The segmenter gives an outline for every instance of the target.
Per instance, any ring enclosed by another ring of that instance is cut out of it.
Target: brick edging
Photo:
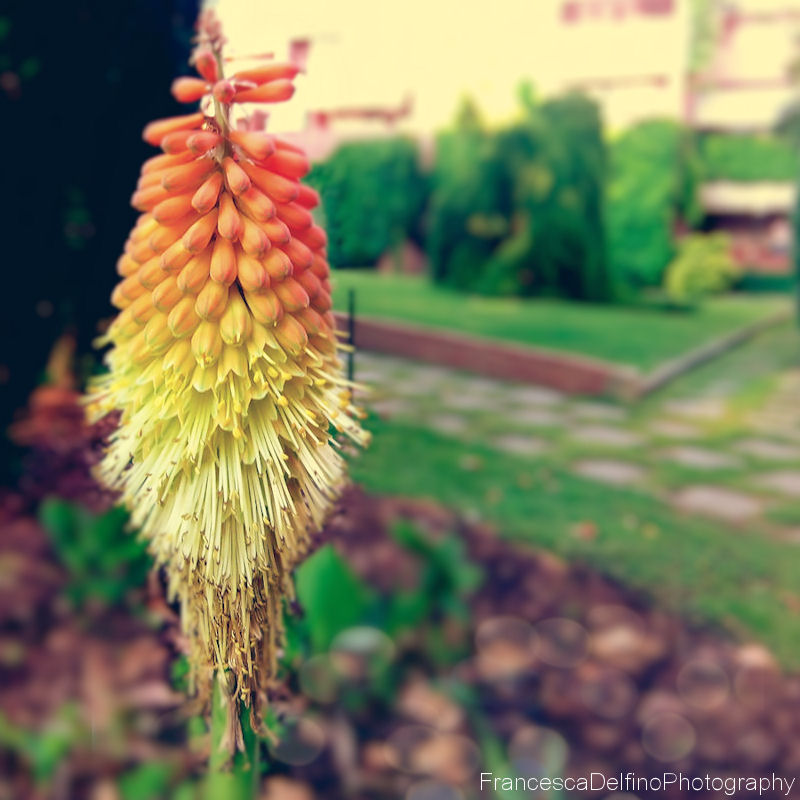
[[[662,387],[676,378],[741,344],[761,332],[791,318],[793,311],[788,308],[745,326],[666,362],[644,375],[636,369],[601,360],[489,339],[479,338],[424,326],[357,316],[355,323],[355,344],[358,348],[473,372],[497,379],[543,385],[571,394],[609,396],[625,400],[639,399]],[[347,331],[347,316],[340,313],[335,316],[340,330]]]
[[[608,362],[488,339],[479,338],[421,326],[357,316],[355,323],[355,347],[477,373],[497,379],[545,385],[571,394],[604,395],[626,395],[639,380],[639,372]],[[347,330],[347,316],[337,313],[337,325],[342,330]]]

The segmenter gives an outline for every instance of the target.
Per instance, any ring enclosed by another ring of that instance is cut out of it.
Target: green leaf
[[[368,589],[351,570],[332,545],[326,545],[304,562],[296,573],[296,584],[298,598],[305,611],[313,649],[318,653],[327,649],[337,634],[348,627],[361,623],[372,600]]]
[[[122,775],[118,782],[118,787],[123,800],[159,800],[165,796],[172,776],[172,770],[171,765],[155,762],[142,765]]]

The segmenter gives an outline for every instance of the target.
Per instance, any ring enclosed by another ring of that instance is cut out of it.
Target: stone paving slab
[[[448,391],[441,399],[442,405],[447,408],[470,411],[492,410],[492,400],[483,393],[465,390],[460,392]]]
[[[800,461],[800,447],[796,444],[783,443],[768,439],[751,438],[741,441],[735,446],[735,450],[765,461]]]
[[[572,415],[582,419],[612,421],[624,421],[629,414],[625,408],[608,404],[587,402],[578,402],[571,406]]]
[[[508,434],[491,438],[489,444],[494,448],[510,454],[524,456],[533,456],[538,455],[548,449],[548,442],[540,438],[524,435]]]
[[[784,470],[772,472],[761,476],[756,481],[757,485],[765,489],[791,497],[796,498],[800,498],[800,471],[796,470]]]
[[[700,435],[698,428],[687,422],[664,419],[655,421],[649,425],[648,430],[652,433],[662,437],[678,439],[693,439]]]
[[[394,397],[383,397],[379,398],[368,399],[367,404],[370,409],[381,416],[392,418],[393,417],[405,415],[410,415],[414,413],[414,406],[400,398]]]
[[[674,507],[683,512],[711,517],[731,523],[744,523],[757,517],[764,511],[764,503],[759,499],[745,493],[722,487],[707,485],[692,485],[678,491],[672,498],[672,503]]]
[[[531,405],[544,405],[549,406],[563,404],[567,404],[567,396],[556,390],[533,386],[514,386],[507,391],[506,398],[511,402],[526,406]]]
[[[737,467],[741,465],[741,460],[728,454],[699,447],[687,446],[679,446],[668,449],[661,454],[661,458],[688,467],[699,469],[720,469]]]
[[[573,466],[573,473],[600,482],[617,486],[627,486],[640,484],[648,477],[645,469],[636,464],[624,461],[595,459],[580,461]]]
[[[683,399],[670,401],[664,404],[663,408],[666,413],[687,418],[705,421],[713,421],[722,417],[726,412],[727,406],[724,400],[720,398],[701,398],[697,399]]]
[[[421,420],[424,425],[438,432],[446,435],[457,436],[466,432],[469,427],[469,421],[464,417],[457,414],[440,413]]]
[[[597,425],[583,426],[574,428],[570,433],[572,439],[585,444],[599,445],[611,447],[632,447],[642,443],[642,436],[632,431],[616,427]]]
[[[563,426],[566,422],[566,418],[561,414],[554,410],[543,408],[530,407],[530,408],[515,409],[507,411],[507,420],[514,423],[522,426],[541,427],[558,427]]]

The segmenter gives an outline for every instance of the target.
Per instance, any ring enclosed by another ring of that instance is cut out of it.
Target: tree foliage
[[[329,259],[333,267],[372,265],[386,252],[410,236],[414,237],[426,198],[426,183],[420,167],[416,146],[413,141],[403,138],[392,138],[345,143],[339,147],[327,161],[315,165],[308,181],[320,191],[329,240]]]
[[[675,230],[680,221],[691,224],[699,220],[701,213],[697,197],[700,168],[691,134],[676,122],[669,120],[652,120],[635,125],[620,136],[611,146],[611,173],[608,192],[608,230],[611,261],[618,284],[639,288],[660,285],[666,268],[675,254],[674,239]]]

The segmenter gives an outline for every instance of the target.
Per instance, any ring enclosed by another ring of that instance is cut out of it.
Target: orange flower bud
[[[166,273],[161,269],[159,257],[153,257],[142,266],[137,274],[139,280],[143,287],[152,290],[162,282],[166,277]]]
[[[330,267],[324,256],[315,253],[312,260],[311,269],[313,272],[320,280],[324,280],[328,278],[330,274]]]
[[[221,138],[218,134],[211,131],[200,131],[193,134],[186,139],[186,146],[190,152],[196,155],[200,155],[204,154],[221,143]]]
[[[296,200],[298,204],[308,209],[312,209],[316,207],[320,204],[320,197],[317,191],[304,184],[300,184]]]
[[[231,241],[223,237],[219,237],[214,241],[213,251],[210,264],[210,275],[213,281],[230,286],[237,277],[237,258],[234,246]]]
[[[201,321],[194,308],[195,302],[194,297],[183,297],[173,308],[168,315],[168,326],[174,337],[179,339],[191,335],[196,329]]]
[[[220,334],[218,324],[211,321],[202,321],[197,328],[192,337],[191,342],[192,351],[199,365],[205,367],[209,366],[215,362],[219,357],[221,353],[223,344]]]
[[[297,231],[303,231],[311,227],[313,223],[313,217],[309,211],[296,203],[276,205],[276,211],[277,215],[289,228],[293,234]]]
[[[308,295],[300,283],[290,276],[280,282],[275,284],[273,288],[285,311],[292,312],[298,311],[308,307],[310,302]]]
[[[243,229],[240,239],[241,246],[245,253],[251,255],[260,256],[267,252],[270,248],[271,244],[266,232],[255,222],[247,217],[240,217]]]
[[[163,201],[170,198],[169,193],[159,184],[138,190],[134,193],[131,199],[131,205],[139,211],[150,211],[154,206]]]
[[[199,78],[189,77],[181,77],[174,80],[171,87],[171,92],[173,96],[179,102],[185,103],[198,102],[209,90],[209,86],[207,82]]]
[[[308,336],[304,327],[293,317],[289,314],[285,314],[275,327],[275,334],[276,338],[283,348],[288,351],[291,355],[296,356],[303,352],[308,343]]]
[[[310,171],[310,163],[307,157],[304,155],[288,149],[278,149],[264,161],[263,167],[268,170],[288,178],[297,180],[306,176]]]
[[[214,171],[197,190],[192,198],[191,204],[198,213],[205,214],[209,212],[216,204],[223,184],[223,174],[219,171]]]
[[[219,72],[217,60],[212,51],[207,48],[201,48],[194,53],[193,60],[194,65],[200,75],[208,82],[213,83],[219,79]]]
[[[142,168],[140,180],[155,174],[159,174],[159,180],[168,169],[188,163],[196,157],[190,152],[184,152],[177,154],[161,154],[152,157],[145,162]]]
[[[309,337],[318,335],[322,332],[327,332],[328,324],[322,316],[316,311],[309,307],[296,312],[293,316],[303,325]]]
[[[255,187],[251,187],[248,191],[238,196],[235,200],[237,207],[246,215],[257,222],[263,223],[272,218],[276,212],[275,206],[272,202],[265,194]]]
[[[262,66],[237,72],[232,78],[233,81],[240,82],[251,82],[258,85],[280,79],[293,79],[298,74],[299,70],[294,64],[288,63],[278,63],[275,62]]]
[[[237,263],[237,275],[239,283],[245,292],[255,292],[263,288],[268,288],[270,283],[269,278],[264,267],[257,258],[248,255],[240,254]]]
[[[192,206],[192,196],[189,194],[179,194],[161,201],[158,205],[153,208],[153,216],[163,225],[169,225],[190,214],[194,213]]]
[[[256,292],[244,291],[244,298],[255,320],[263,324],[271,326],[282,317],[283,313],[282,307],[275,293],[270,289],[263,289]]]
[[[322,288],[320,280],[311,269],[306,269],[295,273],[295,277],[298,283],[302,286],[310,300],[314,300],[319,294]]]
[[[182,240],[178,240],[161,254],[160,264],[163,271],[170,272],[176,272],[188,262],[193,254],[184,247]]]
[[[241,162],[240,165],[250,178],[253,184],[275,201],[281,203],[287,203],[292,201],[298,196],[299,190],[297,183],[284,177],[247,162]]]
[[[212,237],[216,228],[218,219],[218,213],[216,208],[198,219],[187,231],[182,240],[183,246],[189,251],[195,253],[199,252],[206,248]]]
[[[138,298],[128,307],[127,311],[129,311],[131,316],[138,324],[143,326],[152,316],[156,312],[152,302],[152,297],[148,292]]]
[[[283,245],[289,242],[291,238],[291,233],[286,225],[276,217],[274,217],[262,224],[261,227],[272,243],[279,245]]]
[[[266,134],[259,132],[254,132],[234,130],[230,134],[231,141],[237,146],[249,157],[259,162],[272,154],[275,148],[271,138]]]
[[[160,147],[168,154],[180,154],[188,149],[187,141],[197,135],[191,130],[182,130],[166,134],[161,140]]]
[[[225,174],[226,183],[229,189],[233,194],[238,195],[243,193],[250,189],[251,183],[249,178],[242,168],[230,157],[226,157],[222,163]]]
[[[328,239],[326,233],[320,226],[313,225],[309,229],[301,231],[296,234],[299,241],[301,242],[312,251],[318,251],[327,247]]]
[[[183,293],[178,286],[176,276],[170,275],[157,286],[153,292],[153,304],[157,310],[167,313],[182,299]]]
[[[171,192],[184,192],[190,189],[196,189],[206,178],[215,167],[215,163],[210,158],[199,158],[186,164],[174,167],[166,172],[160,181],[163,188]]]
[[[201,112],[197,112],[192,114],[158,120],[151,123],[146,126],[143,133],[143,137],[146,142],[154,146],[159,146],[165,136],[176,131],[199,128],[205,118]]]
[[[296,238],[291,238],[289,242],[281,246],[294,265],[296,269],[305,269],[311,266],[313,259],[313,254],[311,250],[303,244]]]
[[[241,295],[236,287],[230,287],[228,301],[224,314],[220,320],[220,333],[223,340],[226,344],[233,345],[241,344],[248,339],[252,330],[252,323],[251,314]]]
[[[235,98],[235,102],[280,102],[288,100],[294,95],[295,88],[291,80],[285,79],[281,79],[265,83],[255,88],[243,89],[238,89]]]
[[[236,91],[234,86],[229,80],[222,80],[216,82],[213,87],[212,92],[215,99],[220,103],[229,104],[233,101]]]
[[[287,276],[291,274],[293,269],[292,262],[286,254],[277,248],[273,248],[261,261],[269,277],[272,282],[277,282],[282,280]]]
[[[209,280],[202,289],[197,297],[195,305],[195,310],[200,317],[205,320],[214,319],[218,319],[223,315],[228,299],[228,286]]]
[[[231,240],[236,240],[243,234],[243,227],[241,218],[229,193],[223,191],[220,196],[219,205],[219,215],[217,227],[220,235]]]
[[[195,256],[182,269],[177,278],[177,284],[182,293],[197,294],[203,286],[209,277],[210,258],[208,253],[205,251]]]

